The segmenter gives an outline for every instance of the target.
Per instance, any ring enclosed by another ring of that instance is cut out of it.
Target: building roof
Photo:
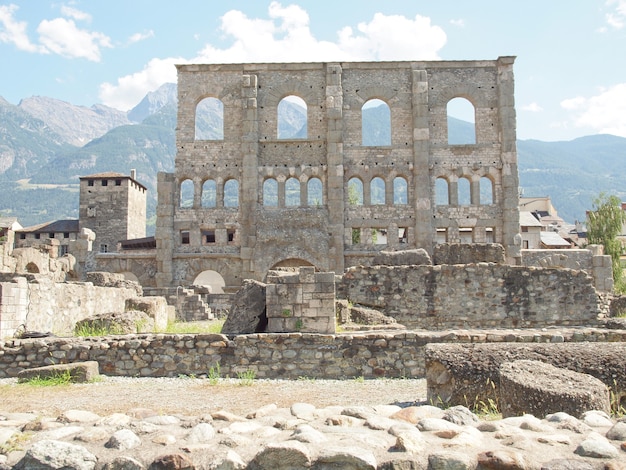
[[[96,179],[129,179],[134,182],[145,190],[148,190],[144,185],[135,179],[131,176],[116,172],[103,172],[105,173],[100,173],[83,176],[79,177],[79,180]]]
[[[148,237],[128,240],[124,240],[120,242],[121,248],[125,250],[148,249],[156,249],[156,240],[154,236]]]
[[[541,227],[543,226],[539,220],[529,211],[520,211],[520,226],[533,227]]]
[[[24,228],[16,231],[22,233],[57,233],[72,232],[79,233],[79,220],[73,219],[68,220],[60,220],[48,222],[33,226]]]
[[[0,228],[9,228],[13,227],[16,223],[19,225],[18,219],[15,217],[0,217]]]
[[[561,237],[558,233],[549,231],[542,231],[540,234],[542,244],[548,246],[558,246],[569,247],[572,245],[567,241]]]

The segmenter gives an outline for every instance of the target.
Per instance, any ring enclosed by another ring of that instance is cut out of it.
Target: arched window
[[[363,104],[361,116],[362,120],[362,146],[391,146],[391,118],[389,105],[380,99],[372,99]]]
[[[319,206],[323,204],[322,181],[318,178],[311,178],[307,183],[307,206]]]
[[[274,178],[270,178],[265,180],[263,184],[263,206],[272,207],[278,207],[278,183]]]
[[[493,188],[493,184],[490,178],[486,177],[482,177],[480,180],[480,204],[484,205],[493,204],[494,200]]]
[[[181,182],[180,189],[180,208],[189,208],[193,207],[194,195],[194,182],[190,179],[186,179]]]
[[[286,181],[285,186],[285,206],[300,206],[300,183],[298,179],[291,177]]]
[[[307,139],[307,105],[303,99],[293,94],[282,99],[279,104],[277,110],[277,139]]]
[[[471,205],[471,192],[470,187],[471,189],[470,180],[464,177],[463,178],[459,178],[458,183],[458,205]]]
[[[448,182],[444,177],[440,177],[436,179],[435,188],[435,205],[450,205],[449,194],[449,187]]]
[[[396,177],[393,181],[393,203],[396,205],[404,205],[408,204],[408,193],[407,189],[408,187],[406,179],[402,177]]]
[[[200,101],[196,106],[195,127],[195,140],[223,140],[224,136],[224,127],[223,129],[224,117],[223,104],[218,98],[209,97]]]
[[[363,184],[361,180],[356,177],[352,177],[348,182],[347,192],[348,200],[348,205],[363,205]]]
[[[202,191],[201,202],[203,208],[212,207],[216,207],[216,184],[214,180],[210,179],[204,182],[202,187]]]
[[[385,205],[385,182],[381,177],[376,177],[371,180],[370,185],[370,205]]]
[[[224,207],[238,207],[239,203],[239,185],[237,179],[230,179],[225,182],[224,187]]]
[[[463,145],[476,144],[475,115],[475,109],[471,102],[467,99],[458,97],[453,99],[448,102],[447,107],[448,141],[448,145]]]

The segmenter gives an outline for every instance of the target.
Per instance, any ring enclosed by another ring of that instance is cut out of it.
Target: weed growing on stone
[[[303,319],[298,318],[295,323],[295,327],[296,331],[301,331],[304,325],[304,324],[302,320]]]
[[[299,381],[308,382],[313,382],[317,379],[313,377],[304,376],[300,376],[296,379]]]
[[[74,332],[75,336],[84,337],[115,335],[122,334],[122,333],[119,329],[110,327],[103,324],[91,323],[93,324],[83,324],[75,328]]]
[[[31,439],[32,435],[33,434],[24,432],[25,433],[20,432],[15,434],[5,442],[2,444],[0,444],[0,454],[7,455],[12,452],[18,452],[24,450],[23,445]]]
[[[215,366],[209,368],[208,375],[209,384],[212,385],[217,385],[221,376],[221,374],[220,365],[218,361]]]
[[[357,376],[359,377],[354,377],[354,379],[353,380],[358,383],[364,383],[364,379],[365,380],[363,376]]]
[[[59,372],[47,377],[36,376],[32,378],[19,382],[22,384],[38,387],[59,386],[67,385],[71,384],[72,379],[70,370],[67,371]]]
[[[486,396],[485,400],[481,400],[477,397],[475,397],[473,404],[468,404],[467,407],[474,412],[474,413],[487,419],[499,419],[501,416],[501,412],[499,408],[499,400],[496,389],[496,385],[491,379],[487,378],[486,384],[491,396]]]
[[[254,380],[256,377],[256,373],[253,369],[248,369],[248,370],[237,372],[237,376],[240,382],[240,385],[245,386],[250,386],[253,384]]]
[[[616,380],[613,380],[613,386],[609,387],[610,399],[610,407],[611,415],[617,418],[620,418],[626,416],[626,407],[622,403],[622,399],[626,397],[626,395],[623,391],[619,390]]]

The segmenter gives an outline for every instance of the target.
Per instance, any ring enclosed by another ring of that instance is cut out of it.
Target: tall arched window
[[[385,182],[381,177],[376,177],[371,180],[370,185],[370,205],[385,205]]]
[[[210,179],[204,182],[202,188],[202,194],[201,199],[202,207],[206,208],[209,207],[216,207],[216,184],[214,180]]]
[[[286,181],[285,186],[285,206],[300,206],[300,183],[298,179],[291,177]]]
[[[380,99],[372,99],[363,104],[361,115],[362,121],[362,146],[391,146],[391,118],[389,105]]]
[[[195,127],[195,140],[223,140],[224,136],[224,117],[223,104],[218,98],[209,97],[200,101],[196,106]]]
[[[265,180],[263,184],[263,206],[272,207],[278,207],[278,183],[276,179],[270,178]]]
[[[440,177],[436,179],[435,186],[435,205],[450,205],[449,194],[449,187],[448,182],[444,177]]]
[[[408,193],[407,189],[408,187],[406,179],[402,177],[396,177],[393,181],[393,203],[396,205],[404,205],[408,204]]]
[[[323,204],[322,181],[318,178],[311,178],[307,183],[307,206],[319,206]]]
[[[279,104],[277,110],[277,139],[306,139],[308,123],[307,116],[307,105],[303,99],[293,94],[282,99]]]
[[[190,179],[186,179],[181,182],[180,187],[180,208],[189,208],[193,207],[194,195],[194,182]]]
[[[448,145],[463,145],[476,144],[475,115],[475,109],[472,103],[468,99],[458,97],[450,100],[447,104],[448,141]]]
[[[347,190],[348,202],[349,205],[363,205],[363,184],[361,180],[356,177],[352,177],[348,182]]]
[[[237,179],[230,179],[225,182],[224,187],[224,207],[238,207],[239,203],[239,185]]]
[[[480,204],[485,205],[493,204],[494,200],[493,188],[493,184],[490,178],[486,177],[482,177],[480,180]]]
[[[471,205],[471,187],[469,178],[462,177],[464,178],[459,178],[458,183],[458,205]]]

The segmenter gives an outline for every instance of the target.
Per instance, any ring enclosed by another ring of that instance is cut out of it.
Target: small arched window
[[[216,98],[209,97],[200,101],[196,106],[195,125],[195,140],[223,140],[224,136],[224,114],[222,101]]]
[[[323,204],[322,181],[318,178],[311,178],[307,183],[307,206],[320,206]]]
[[[370,205],[385,205],[385,182],[381,177],[376,177],[371,180],[370,185]]]
[[[480,180],[480,204],[485,205],[493,204],[494,200],[493,187],[493,183],[490,178],[486,177],[482,177]]]
[[[458,183],[458,205],[471,205],[471,189],[470,180],[464,177],[463,178],[459,178]]]
[[[348,202],[349,205],[363,205],[363,184],[361,180],[356,177],[352,177],[348,182],[347,190]]]
[[[190,179],[186,179],[181,182],[180,189],[180,208],[189,208],[193,207],[194,195],[194,182]]]
[[[389,106],[383,101],[379,99],[371,99],[364,103],[361,111],[362,125],[362,146],[391,146],[391,116]]]
[[[285,206],[300,206],[300,183],[298,179],[291,177],[286,181],[285,186]]]
[[[237,179],[230,179],[225,182],[224,187],[224,207],[239,207],[239,185]]]
[[[303,99],[293,94],[282,99],[279,104],[277,110],[277,139],[306,139],[308,123],[307,116],[307,105]]]
[[[442,206],[450,204],[449,195],[449,187],[448,182],[444,177],[440,177],[436,179],[435,186],[435,204]]]
[[[263,186],[263,206],[270,207],[278,207],[278,183],[276,179],[270,178],[264,181]]]
[[[406,179],[402,177],[396,177],[393,181],[393,201],[395,205],[404,205],[408,204],[408,187]]]
[[[467,145],[476,144],[475,115],[475,109],[472,103],[468,99],[458,97],[450,100],[447,104],[448,145]]]
[[[204,182],[202,188],[202,194],[201,199],[202,207],[205,208],[212,207],[216,207],[216,184],[214,180],[210,179]]]

